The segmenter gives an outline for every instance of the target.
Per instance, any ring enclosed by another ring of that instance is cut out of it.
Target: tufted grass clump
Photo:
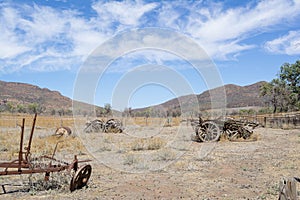
[[[152,138],[144,139],[146,138],[142,138],[140,139],[136,139],[136,140],[132,142],[131,146],[131,150],[135,151],[150,150],[156,150],[160,149],[164,146],[166,142],[163,139],[159,138]]]

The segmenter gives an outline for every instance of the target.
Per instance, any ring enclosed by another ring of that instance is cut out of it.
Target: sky
[[[295,63],[300,57],[300,0],[260,0],[238,1],[234,0],[190,1],[120,1],[38,0],[34,1],[24,0],[9,0],[0,2],[0,80],[5,81],[28,83],[60,92],[65,96],[102,106],[108,102],[114,109],[121,110],[127,107],[138,108],[161,103],[173,98],[191,93],[198,94],[208,89],[226,84],[249,85],[259,81],[271,81],[284,63]],[[209,70],[204,69],[208,62]],[[93,56],[100,59],[93,61]],[[204,65],[201,61],[208,61]]]

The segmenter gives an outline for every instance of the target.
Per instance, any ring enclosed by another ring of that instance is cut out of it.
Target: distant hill
[[[70,109],[72,106],[72,100],[69,98],[62,95],[57,91],[52,91],[46,88],[41,88],[37,86],[25,83],[9,82],[0,81],[0,100],[2,103],[9,102],[17,103],[22,104],[27,104],[36,103],[41,104],[48,108],[57,108],[55,109],[61,108]]]
[[[25,83],[9,82],[0,81],[0,109],[10,104],[15,106],[19,105],[23,105],[25,108],[29,105],[35,104],[44,109],[43,112],[50,114],[54,110],[57,112],[63,110],[66,114],[72,110],[72,99],[64,96],[58,91],[52,91],[46,88],[41,88],[37,86]],[[91,105],[84,103],[80,103],[80,105],[86,112],[90,112],[91,108]]]
[[[211,103],[210,94],[214,94],[218,95],[218,93],[222,94],[221,91],[225,88],[226,96],[227,108],[232,108],[255,107],[263,107],[265,106],[263,97],[260,97],[260,87],[267,82],[262,81],[254,84],[249,85],[245,86],[240,86],[232,84],[225,85],[225,86],[206,91],[198,95],[196,95],[198,100],[199,105],[199,109],[203,111],[211,108]],[[179,101],[184,106],[188,107],[196,111],[196,105],[193,105],[191,101],[192,97],[191,95],[181,96],[181,97],[170,100],[161,104],[145,108],[135,109],[132,111],[138,113],[136,112],[142,113],[147,109],[158,110],[156,109],[173,110],[180,109]]]
[[[57,91],[52,91],[46,88],[41,88],[34,85],[24,83],[8,82],[0,81],[0,108],[8,104],[19,105],[24,105],[37,104],[45,108],[44,113],[50,113],[54,110],[58,111],[62,109],[69,112],[72,108],[72,99],[69,98],[62,95]],[[252,106],[257,107],[264,107],[264,99],[259,96],[259,89],[264,82],[259,82],[254,84],[246,86],[241,86],[230,84],[224,86],[226,92],[227,104],[227,108],[231,108],[248,107]],[[186,96],[182,96],[168,101],[159,105],[132,110],[133,113],[145,113],[150,108],[159,112],[162,110],[180,110],[179,102],[192,109],[196,109],[196,105],[193,105],[191,101],[191,94]],[[211,104],[210,93],[218,94],[224,88],[220,87],[202,93],[197,96],[200,107],[200,110],[205,110],[209,109]],[[92,107],[93,106],[85,103],[80,103],[81,111],[90,112]]]

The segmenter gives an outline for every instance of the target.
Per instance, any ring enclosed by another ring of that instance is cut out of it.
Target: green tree
[[[112,108],[110,104],[108,103],[104,105],[105,115],[108,116],[112,114]]]
[[[152,115],[152,108],[150,107],[146,109],[144,115],[147,119],[148,118]]]
[[[97,107],[95,113],[96,111],[96,117],[100,117],[104,116],[105,110],[103,108],[99,107]]]
[[[277,111],[281,112],[289,110],[290,106],[294,101],[293,95],[291,89],[283,80],[276,78],[277,79],[273,79],[270,83],[266,83],[261,87],[261,91],[260,95],[265,97],[267,102],[270,103],[273,108],[273,113],[276,113]]]
[[[62,108],[58,110],[59,117],[60,116],[64,116],[65,114],[65,110]]]
[[[6,105],[7,110],[12,113],[14,113],[16,109],[16,108],[12,102],[8,102]]]
[[[18,104],[16,108],[17,112],[22,113],[26,113],[26,107],[22,104]]]
[[[36,103],[33,103],[28,105],[28,109],[27,109],[29,113],[39,113],[37,114],[43,113],[46,109],[45,107],[40,105]]]
[[[179,109],[172,109],[172,117],[180,117],[181,115],[181,110]]]
[[[300,60],[293,64],[285,63],[280,67],[280,71],[277,78],[273,79],[270,83],[264,84],[261,89],[261,95],[266,97],[267,102],[273,107],[273,112],[276,112],[300,110]]]
[[[127,108],[126,107],[122,113],[122,116],[125,117],[133,117],[133,115],[134,115],[131,107]]]
[[[280,71],[280,79],[286,82],[291,88],[293,92],[298,94],[299,96],[300,94],[300,60],[299,60],[295,62],[297,63],[292,64],[286,63],[281,66]]]
[[[56,114],[56,110],[54,109],[51,110],[51,115],[55,115]]]
[[[71,109],[67,109],[65,112],[66,115],[71,116],[73,113]]]
[[[133,117],[133,112],[131,107],[129,107],[128,110],[129,117]]]
[[[29,104],[28,107],[28,112],[32,114],[33,113],[37,113],[37,109],[38,105],[35,103],[31,103],[33,104]]]
[[[290,88],[291,88],[292,94],[290,95],[291,101],[290,107],[292,107],[295,111],[295,109],[300,110],[300,59],[293,64],[286,63],[281,66],[279,76],[281,80],[285,81]]]

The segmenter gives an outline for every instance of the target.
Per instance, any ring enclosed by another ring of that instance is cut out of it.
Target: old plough
[[[217,141],[220,139],[221,135],[223,135],[231,141],[241,138],[246,139],[250,138],[250,137],[253,133],[253,129],[258,126],[258,124],[253,122],[245,122],[237,120],[232,119],[222,120],[204,120],[200,117],[199,116],[199,121],[195,121],[191,124],[194,128],[196,136],[195,134],[192,139],[197,141],[206,142],[213,141]]]
[[[79,161],[76,155],[74,156],[74,160],[70,163],[63,161],[54,158],[57,147],[57,143],[53,153],[51,156],[45,155],[33,159],[30,152],[31,148],[31,144],[33,136],[36,120],[37,115],[35,115],[33,121],[29,139],[28,146],[24,148],[25,151],[23,151],[23,144],[24,133],[25,119],[23,119],[21,127],[21,131],[20,146],[18,155],[18,159],[14,160],[10,162],[0,162],[0,169],[3,168],[0,172],[0,176],[9,175],[31,174],[38,173],[45,173],[45,178],[44,176],[45,181],[49,181],[50,173],[54,172],[58,172],[66,170],[70,173],[74,174],[70,182],[70,190],[71,192],[77,189],[79,189],[87,185],[87,183],[91,175],[92,168],[90,164],[86,164],[79,167],[79,163],[88,162],[92,160],[83,160]],[[47,160],[46,164],[42,164],[34,163],[35,160]],[[5,194],[6,192],[3,184],[2,188]]]

